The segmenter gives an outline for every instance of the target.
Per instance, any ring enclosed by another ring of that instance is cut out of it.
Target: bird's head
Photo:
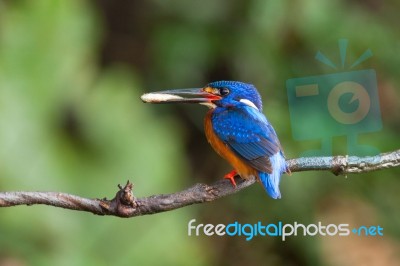
[[[261,98],[256,88],[251,84],[235,81],[218,81],[207,84],[204,88],[187,89],[169,90],[144,94],[141,98],[144,102],[155,103],[198,103],[213,108],[220,107],[231,108],[242,105],[250,106],[262,112],[262,103]]]

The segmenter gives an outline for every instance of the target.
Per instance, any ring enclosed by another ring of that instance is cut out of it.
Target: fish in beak
[[[146,103],[158,103],[156,104],[165,103],[197,103],[210,106],[213,105],[213,101],[221,99],[221,96],[217,95],[207,92],[205,88],[193,88],[191,89],[184,89],[168,90],[143,94],[141,97],[142,101]]]

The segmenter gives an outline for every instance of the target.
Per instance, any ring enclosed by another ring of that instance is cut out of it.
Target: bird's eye
[[[221,96],[225,96],[226,95],[230,93],[228,92],[230,92],[228,88],[224,87],[219,89],[219,93]]]

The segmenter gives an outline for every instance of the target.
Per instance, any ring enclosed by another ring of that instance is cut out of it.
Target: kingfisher
[[[202,88],[168,90],[144,94],[141,98],[143,102],[154,103],[196,103],[210,107],[204,119],[204,129],[207,140],[216,152],[229,163],[235,169],[223,177],[230,180],[233,186],[236,187],[234,176],[238,175],[244,179],[254,176],[264,187],[271,198],[276,199],[281,197],[279,186],[280,178],[283,173],[290,173],[280,142],[274,129],[262,111],[262,102],[260,94],[252,84],[235,81],[217,81],[208,84]]]

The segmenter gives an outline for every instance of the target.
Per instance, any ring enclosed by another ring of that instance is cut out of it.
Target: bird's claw
[[[224,177],[225,179],[229,179],[235,189],[237,186],[234,178],[237,174],[238,173],[234,170],[230,171],[232,172],[227,173]]]

